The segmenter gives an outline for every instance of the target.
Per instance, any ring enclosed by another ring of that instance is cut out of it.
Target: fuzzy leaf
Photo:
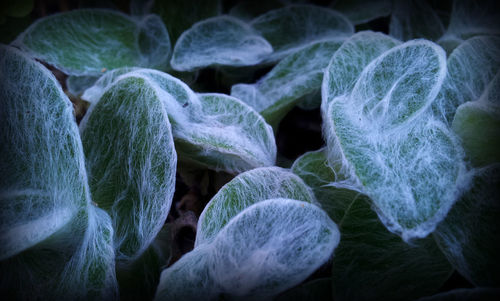
[[[153,15],[145,16],[141,20],[137,20],[116,11],[99,9],[82,9],[52,15],[38,20],[22,33],[13,43],[28,52],[33,56],[52,65],[70,75],[85,75],[98,76],[104,71],[126,66],[139,66],[157,68],[166,68],[171,48],[170,42],[167,31],[159,18]]]
[[[176,149],[179,155],[179,160],[204,167],[235,174],[258,167],[274,165],[276,154],[276,147],[271,127],[265,123],[264,119],[256,112],[248,106],[237,99],[223,94],[196,94],[184,83],[168,74],[153,70],[144,69],[136,70],[127,74],[125,70],[118,70],[102,77],[95,86],[89,89],[81,97],[93,103],[111,83],[122,78],[133,77],[143,78],[149,81],[164,104],[171,123]]]
[[[463,152],[456,138],[445,125],[433,119],[428,109],[438,93],[444,79],[446,70],[445,53],[440,47],[428,41],[418,40],[408,42],[387,51],[369,64],[362,72],[351,93],[333,99],[327,111],[324,129],[328,147],[328,160],[332,166],[340,164],[345,175],[350,179],[351,185],[368,195],[373,200],[374,208],[385,225],[389,230],[402,236],[404,240],[427,236],[446,215],[458,196],[462,188],[467,185]],[[332,98],[326,93],[327,100]]]
[[[445,120],[446,122],[451,123],[457,107],[469,101],[475,101],[479,99],[493,78],[500,71],[500,37],[490,36],[478,36],[467,40],[453,51],[447,61],[448,70],[446,78],[436,102],[433,105],[433,109],[439,117]]]
[[[152,12],[158,14],[162,19],[169,31],[172,42],[175,43],[181,34],[197,22],[220,14],[221,8],[220,0],[170,0],[168,1],[154,0],[152,4]]]
[[[291,5],[270,11],[252,20],[249,24],[269,41],[275,51],[265,60],[269,62],[276,62],[288,55],[301,49],[315,42],[327,39],[338,38],[346,38],[354,33],[354,27],[347,18],[341,14],[333,10],[312,5]]]
[[[355,25],[366,23],[372,20],[390,15],[392,8],[392,1],[388,0],[374,0],[370,1],[360,0],[340,0],[333,3],[333,8],[341,12]]]
[[[82,94],[85,90],[93,86],[95,82],[99,79],[99,77],[93,76],[76,76],[72,75],[74,76],[69,76],[66,80],[66,84],[68,91],[71,95],[78,96]]]
[[[329,258],[339,241],[340,235],[336,226],[321,209],[307,202],[278,198],[264,201],[251,205],[237,215],[218,233],[213,242],[199,246],[182,258],[175,264],[163,272],[155,300],[173,300],[177,298],[185,300],[186,297],[213,300],[222,294],[232,297],[240,298],[244,297],[261,298],[271,297],[301,282]],[[174,286],[167,289],[170,279],[189,279],[188,283],[180,282],[181,288]],[[184,294],[183,287],[201,287],[205,288],[196,292],[189,290]]]
[[[338,165],[332,169],[328,165],[325,148],[321,150],[307,153],[297,159],[292,167],[293,171],[301,177],[313,190],[320,204],[337,224],[342,234],[341,242],[335,252],[332,275],[333,292],[335,300],[410,300],[433,293],[439,289],[452,272],[452,268],[434,241],[433,236],[407,244],[398,236],[388,231],[371,208],[371,200],[366,196],[342,186],[343,176]]]
[[[399,40],[405,41],[417,38],[424,38],[435,41],[439,39],[444,34],[445,28],[436,12],[433,9],[426,1],[420,0],[402,0],[394,2],[393,9],[389,26],[389,34]]]
[[[258,64],[273,51],[272,46],[265,39],[260,36],[249,26],[245,23],[233,17],[227,16],[220,16],[198,22],[180,36],[175,46],[171,62],[172,68],[179,71],[191,71],[197,69],[215,65],[228,66],[249,66]]]
[[[0,45],[0,100],[1,104],[0,117],[0,168],[1,172],[0,179],[0,260],[6,259],[35,245],[67,225],[82,207],[87,205],[88,195],[83,153],[77,126],[72,113],[73,109],[71,103],[63,92],[54,76],[44,67],[13,47]]]
[[[493,163],[500,162],[500,154],[498,150],[500,147],[500,70],[488,85],[479,99],[475,101],[469,101],[459,106],[455,114],[452,124],[452,128],[460,137],[466,153],[471,160],[474,166],[483,166]]]
[[[322,89],[322,110],[323,118],[325,118],[326,111],[331,101],[336,97],[351,92],[359,76],[365,67],[373,60],[386,51],[400,44],[400,42],[386,35],[369,31],[363,31],[355,34],[345,41],[332,57],[324,75]]]
[[[500,223],[498,217],[500,213],[500,206],[498,202],[498,196],[500,192],[500,164],[494,164],[478,170],[475,176],[473,186],[454,206],[446,218],[438,227],[435,232],[438,241],[448,259],[461,275],[477,286],[490,287],[498,287],[500,283],[500,263],[498,256],[500,249],[497,239],[500,228]]]
[[[131,77],[117,81],[104,93],[98,102],[93,103],[81,124],[82,137],[89,175],[89,183],[94,201],[109,213],[112,218],[115,231],[114,243],[117,251],[117,259],[120,264],[127,264],[138,258],[148,247],[160,230],[168,214],[175,187],[175,175],[177,159],[174,147],[170,124],[163,102],[157,95],[156,90],[144,79]]]
[[[282,60],[268,73],[255,84],[238,84],[233,86],[231,90],[231,95],[236,97],[248,104],[261,113],[266,120],[272,125],[276,126],[279,122],[294,105],[304,96],[320,89],[324,70],[327,66],[333,53],[339,48],[344,39],[338,39],[314,43],[288,56]]]
[[[276,167],[267,167],[250,170],[239,175],[220,189],[217,193],[205,207],[199,219],[195,244],[197,246],[211,242],[226,224],[235,216],[240,212],[253,204],[272,198],[284,198],[295,199],[312,203],[316,202],[315,201],[313,194],[300,178],[284,169]]]

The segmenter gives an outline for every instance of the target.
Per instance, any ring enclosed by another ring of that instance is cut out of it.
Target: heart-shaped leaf
[[[211,242],[226,224],[235,216],[240,212],[251,205],[268,199],[277,198],[284,198],[295,199],[313,203],[315,202],[314,196],[310,190],[299,177],[284,169],[276,167],[265,167],[248,171],[241,174],[236,177],[224,186],[218,192],[205,207],[199,219],[195,244],[197,246]]]
[[[462,188],[467,185],[463,152],[456,138],[445,125],[433,119],[428,109],[434,100],[444,80],[446,68],[445,53],[439,46],[428,41],[416,40],[395,47],[385,52],[369,64],[360,75],[351,93],[334,98],[328,108],[325,121],[324,130],[328,148],[328,160],[332,166],[340,164],[343,173],[350,179],[351,185],[368,195],[373,201],[374,207],[382,221],[389,230],[402,236],[404,240],[427,236],[446,215],[458,196]],[[327,92],[324,97],[331,99]]]
[[[177,159],[173,141],[171,128],[165,106],[154,88],[143,78],[129,77],[117,81],[102,95],[98,102],[93,103],[81,124],[82,139],[89,173],[89,183],[94,201],[107,211],[112,218],[115,231],[114,243],[117,250],[117,258],[120,263],[126,264],[138,258],[147,248],[161,229],[169,210],[175,187],[175,175]]]
[[[312,42],[335,38],[346,38],[353,34],[354,30],[353,26],[345,16],[333,10],[327,8],[311,5],[290,5],[285,7],[273,10],[259,16],[251,21],[250,25],[266,39],[273,46],[274,52],[265,60],[269,62],[276,62],[290,54],[299,50],[311,44]]]
[[[388,231],[371,208],[371,200],[366,196],[342,186],[343,177],[340,166],[329,168],[325,149],[307,153],[297,159],[291,169],[302,178],[313,190],[320,204],[337,224],[342,234],[342,239],[335,252],[333,263],[332,279],[329,286],[333,286],[333,296],[335,300],[410,300],[433,293],[439,289],[452,272],[452,268],[436,244],[433,237],[429,237],[407,244],[397,235]]]
[[[315,43],[303,49],[291,54],[282,60],[268,73],[255,84],[238,84],[233,86],[231,90],[231,95],[236,97],[248,104],[261,113],[268,123],[276,127],[279,122],[294,105],[304,96],[320,89],[324,70],[328,65],[333,54],[342,44],[343,39],[337,39],[333,40],[325,41]]]
[[[99,9],[81,9],[52,15],[38,20],[22,33],[13,43],[28,52],[33,56],[52,65],[70,75],[85,75],[98,76],[104,71],[126,66],[139,66],[155,68],[166,68],[171,48],[167,30],[158,16],[149,15],[137,20],[116,11]]]
[[[273,51],[272,46],[264,38],[259,35],[247,24],[233,17],[227,16],[220,16],[198,22],[180,36],[175,46],[172,58],[170,63],[173,69],[181,71],[191,71],[197,69],[215,65],[230,66],[249,66],[258,64]]]
[[[236,174],[257,167],[274,165],[276,154],[276,147],[273,133],[271,128],[258,113],[236,98],[221,94],[196,94],[184,83],[168,74],[153,70],[143,69],[137,70],[124,74],[119,70],[103,77],[91,88],[84,93],[82,97],[92,102],[107,89],[107,86],[117,80],[129,77],[143,78],[149,81],[164,104],[171,123],[176,149],[181,161],[220,171]]]

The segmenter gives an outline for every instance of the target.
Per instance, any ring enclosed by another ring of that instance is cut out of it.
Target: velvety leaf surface
[[[301,282],[329,258],[338,243],[340,235],[336,226],[321,209],[307,202],[280,198],[268,200],[251,205],[233,218],[217,235],[213,242],[201,245],[183,257],[175,264],[162,273],[156,300],[192,299],[201,298],[212,301],[223,294],[231,298],[269,298]],[[187,287],[203,288],[195,291],[191,289],[183,290]],[[178,281],[174,279],[186,279],[186,281]]]
[[[310,190],[299,177],[284,169],[277,167],[265,167],[255,169],[242,173],[221,188],[218,192],[205,207],[198,221],[197,234],[195,244],[197,246],[211,242],[226,224],[241,211],[255,203],[274,198],[286,198],[300,200],[312,203],[315,202],[314,196]]]
[[[273,10],[259,16],[251,21],[250,25],[266,39],[271,43],[274,52],[265,60],[271,62],[278,61],[286,56],[303,48],[313,42],[327,39],[348,37],[354,33],[353,25],[350,22],[344,15],[330,9],[312,5],[290,5],[285,7]]]
[[[479,99],[475,101],[469,101],[459,106],[455,114],[452,124],[453,129],[461,139],[462,143],[467,155],[474,166],[483,166],[494,163],[500,162],[500,154],[497,149],[500,149],[500,71],[488,85]]]
[[[433,109],[439,117],[450,124],[458,106],[469,101],[475,101],[479,99],[489,84],[500,69],[500,37],[490,36],[478,36],[467,40],[461,44],[452,52],[447,61],[447,75],[436,101],[433,105]]]
[[[462,150],[456,138],[445,125],[433,119],[428,109],[439,91],[445,76],[446,66],[444,51],[438,45],[422,40],[416,40],[397,46],[386,52],[373,61],[363,70],[350,94],[334,98],[329,106],[324,127],[328,148],[328,160],[332,166],[340,164],[342,172],[350,179],[352,186],[357,187],[372,199],[374,208],[385,225],[389,230],[402,236],[404,240],[427,236],[446,215],[467,182]]]
[[[375,0],[371,1],[359,0],[340,0],[333,3],[333,8],[339,11],[345,15],[354,25],[362,24],[381,17],[387,16],[391,13],[392,5],[392,1],[388,0]]]
[[[151,8],[152,12],[159,15],[162,19],[169,31],[172,42],[175,43],[181,34],[197,22],[220,14],[221,6],[220,0],[170,0],[168,1],[154,0]]]
[[[451,210],[446,218],[437,228],[435,234],[442,248],[448,259],[461,275],[477,286],[490,287],[498,287],[500,283],[500,261],[498,257],[500,249],[497,239],[500,228],[500,223],[498,217],[500,213],[500,205],[498,201],[498,196],[500,192],[500,164],[494,164],[481,169],[477,170],[471,190],[464,194]]]
[[[445,29],[440,18],[430,5],[426,1],[420,0],[402,0],[400,1],[395,1],[392,9],[390,25],[389,26],[389,34],[395,38],[400,40],[405,41],[417,38],[424,38],[435,41],[443,36]]]
[[[133,77],[144,78],[152,85],[164,104],[171,123],[176,149],[181,161],[220,171],[224,171],[235,174],[258,167],[274,165],[276,154],[276,147],[273,133],[271,128],[258,113],[236,98],[221,94],[196,94],[184,83],[168,74],[153,70],[142,69],[136,70],[127,74],[125,70],[118,70],[103,77],[97,82],[95,86],[87,90],[81,97],[92,102],[113,82],[122,78]]]
[[[157,68],[166,68],[171,48],[168,32],[158,16],[150,15],[146,16],[139,20],[115,11],[100,9],[81,9],[52,15],[38,20],[22,33],[13,43],[28,52],[33,56],[52,65],[70,75],[90,75],[97,76],[104,71],[126,66],[139,66]]]
[[[77,126],[73,116],[73,109],[70,101],[65,95],[53,75],[44,67],[13,47],[1,45],[0,50],[0,129],[0,195],[0,260],[6,259],[35,245],[67,225],[82,207],[86,206],[89,197],[82,148]]]
[[[370,31],[363,31],[355,34],[345,41],[335,53],[332,57],[330,62],[324,73],[322,88],[322,110],[323,118],[326,118],[325,114],[331,101],[336,97],[351,92],[359,76],[365,67],[373,60],[386,51],[402,43],[382,33],[377,33]]]
[[[180,36],[175,46],[172,58],[170,63],[173,69],[180,71],[191,71],[197,69],[214,65],[231,66],[246,66],[255,65],[259,63],[274,50],[267,40],[259,35],[247,24],[233,17],[227,16],[220,16],[198,22]]]
[[[257,111],[261,112],[264,118],[272,125],[276,126],[279,122],[294,105],[304,96],[320,89],[323,76],[323,70],[327,67],[331,57],[335,51],[339,48],[343,41],[342,39],[318,42],[311,45],[288,56],[282,60],[268,73],[255,84],[238,84],[233,86],[231,90],[231,95],[240,99],[251,106]]]
[[[97,103],[93,103],[81,124],[82,137],[89,175],[89,182],[94,202],[107,211],[112,218],[115,231],[114,244],[117,251],[117,258],[120,264],[127,264],[139,257],[148,247],[160,230],[168,214],[175,187],[175,175],[177,159],[168,116],[163,103],[152,86],[143,79],[130,77],[118,81],[105,92]]]
[[[433,293],[439,289],[452,272],[452,268],[437,246],[432,236],[414,241],[410,244],[405,243],[399,236],[388,231],[371,208],[371,200],[366,196],[342,186],[343,177],[340,166],[329,168],[325,148],[317,151],[307,153],[297,159],[292,167],[293,172],[299,175],[313,190],[320,204],[337,224],[342,235],[340,243],[335,252],[332,275],[333,295],[335,300],[410,300]]]

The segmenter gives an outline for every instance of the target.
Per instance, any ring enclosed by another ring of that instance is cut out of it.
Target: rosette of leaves
[[[324,110],[324,133],[327,142],[329,163],[333,166],[340,165],[342,173],[346,175],[345,184],[369,196],[379,217],[390,231],[397,233],[406,241],[427,236],[445,216],[462,191],[466,188],[469,182],[465,166],[463,151],[456,137],[446,125],[435,119],[429,109],[441,88],[446,72],[445,52],[438,45],[424,40],[414,40],[389,49],[369,63],[363,70],[357,79],[352,90],[338,96],[330,95],[328,71],[325,72],[323,92]]]
[[[193,165],[234,174],[257,167],[274,165],[276,154],[276,147],[273,133],[271,128],[257,112],[236,98],[221,94],[211,93],[199,94],[195,93],[183,82],[163,72],[147,69],[120,69],[109,73],[100,78],[98,82],[83,94],[82,98],[94,103],[108,88],[116,82],[128,78],[135,78],[145,82],[154,90],[154,94],[161,100],[172,126],[172,133],[180,161]]]
[[[231,298],[270,298],[304,280],[323,263],[329,259],[339,240],[340,235],[336,226],[320,208],[310,202],[315,202],[311,191],[300,178],[281,168],[274,167],[257,169],[240,174],[222,188],[206,207],[198,224],[196,245],[194,250],[188,253],[172,266],[163,271],[155,300],[196,300],[201,298],[212,300],[225,296]],[[295,197],[300,200],[289,199]]]
[[[360,192],[341,186],[346,177],[342,172],[340,166],[330,166],[326,156],[326,148],[317,151],[309,152],[298,158],[292,166],[292,171],[298,175],[312,188],[319,203],[338,226],[342,236],[340,243],[335,252],[331,277],[326,285],[324,280],[309,288],[305,285],[301,290],[300,295],[313,294],[315,289],[329,285],[329,298],[324,297],[325,300],[361,300],[413,300],[436,292],[450,276],[453,270],[431,235],[424,239],[412,241],[410,245],[402,240],[399,236],[389,231],[379,219],[372,208],[372,200]],[[292,291],[287,294],[300,294]]]
[[[12,43],[27,52],[32,56],[53,66],[69,75],[86,76],[98,76],[107,70],[128,66],[138,66],[162,69],[167,68],[167,63],[170,56],[171,46],[167,30],[159,17],[155,15],[147,15],[140,18],[134,18],[114,10],[98,9],[81,9],[56,14],[39,19],[31,25]]]

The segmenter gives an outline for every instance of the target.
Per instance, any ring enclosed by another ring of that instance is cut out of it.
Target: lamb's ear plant
[[[444,82],[436,101],[433,105],[433,109],[438,117],[442,119],[447,123],[451,123],[458,107],[466,102],[477,101],[485,91],[488,86],[500,69],[500,37],[496,36],[477,36],[467,40],[454,49],[447,61],[447,74]]]
[[[105,75],[91,88],[85,92],[82,97],[94,103],[110,85],[126,78],[135,78],[144,80],[154,90],[154,94],[161,100],[172,126],[172,133],[180,161],[187,162],[203,167],[235,174],[257,167],[274,165],[276,154],[276,147],[272,130],[262,117],[250,107],[237,99],[223,94],[210,93],[206,94],[196,94],[184,83],[168,74],[159,71],[148,69],[135,69],[130,72],[126,70],[116,70]]]
[[[198,22],[180,36],[175,46],[171,61],[172,68],[179,71],[190,71],[201,68],[211,66],[250,66],[260,63],[273,52],[273,48],[270,43],[254,30],[246,23],[236,18],[228,16],[219,16]]]
[[[413,40],[392,48],[375,59],[364,68],[350,93],[333,98],[329,95],[328,78],[324,77],[323,100],[332,99],[325,112],[324,131],[328,148],[328,161],[333,166],[340,164],[342,173],[346,175],[348,185],[366,194],[372,199],[374,208],[385,225],[391,231],[397,233],[406,241],[427,236],[445,216],[468,182],[463,151],[456,137],[444,124],[433,118],[430,108],[442,85],[446,72],[446,62],[444,50],[436,44],[422,40]]]
[[[231,89],[231,95],[241,99],[263,115],[266,121],[276,129],[281,119],[306,95],[319,91],[321,86],[323,75],[323,71],[327,67],[332,55],[340,46],[345,39],[340,38],[331,40],[327,40],[315,43],[289,55],[282,60],[269,72],[255,84],[240,84],[234,85]]]
[[[277,62],[288,55],[301,49],[316,41],[334,38],[348,37],[354,33],[354,28],[350,21],[343,15],[336,11],[327,8],[311,5],[290,5],[285,7],[270,11],[257,17],[250,22],[250,25],[268,41],[272,45],[274,52],[265,60],[268,62]]]
[[[148,247],[160,230],[168,214],[175,187],[175,176],[177,157],[174,147],[172,132],[165,105],[153,86],[143,78],[129,77],[117,81],[107,89],[97,102],[94,102],[80,125],[89,179],[89,183],[94,202],[107,211],[112,218],[115,231],[114,241],[118,263],[126,265],[138,258]]]
[[[452,268],[438,247],[432,236],[419,240],[415,240],[410,244],[406,243],[397,235],[387,230],[371,207],[373,203],[367,196],[351,189],[335,187],[336,183],[344,181],[346,176],[342,174],[341,166],[329,167],[325,148],[317,151],[307,153],[298,158],[292,167],[293,172],[300,176],[313,190],[316,197],[321,206],[337,224],[342,235],[340,243],[335,252],[330,283],[331,291],[334,300],[411,300],[434,293],[439,289],[452,273]]]
[[[155,15],[148,15],[138,19],[126,15],[112,10],[98,9],[81,9],[52,15],[38,20],[23,32],[13,43],[34,57],[54,66],[69,75],[78,75],[97,76],[108,70],[128,66],[138,66],[163,69],[167,67],[167,63],[170,56],[171,48],[168,32],[160,18]]]
[[[112,245],[113,230],[109,216],[102,210],[94,207],[91,203],[82,147],[76,123],[72,114],[72,105],[63,92],[54,76],[43,66],[15,48],[1,45],[0,50],[0,99],[1,103],[0,120],[2,130],[0,134],[1,173],[0,180],[1,231],[0,246],[1,270],[1,294],[9,298],[30,299],[34,298],[53,299],[71,298],[76,299],[113,298],[116,294],[116,281],[114,271],[114,251]]]

